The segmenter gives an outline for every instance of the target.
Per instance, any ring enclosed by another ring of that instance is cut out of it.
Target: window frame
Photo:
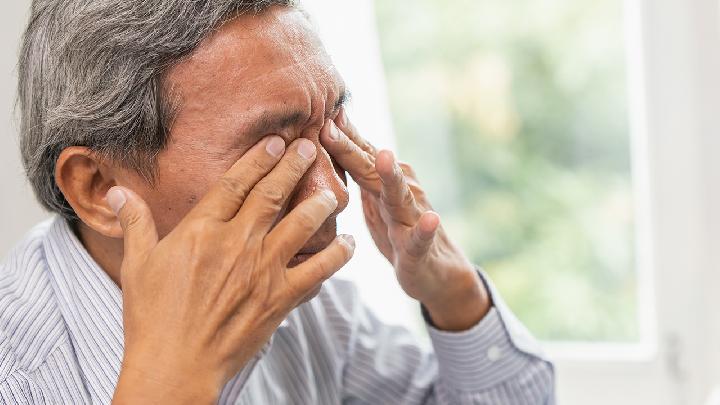
[[[705,402],[714,385],[720,384],[720,351],[713,342],[720,341],[720,317],[714,316],[712,308],[720,306],[720,296],[712,288],[720,284],[720,258],[720,249],[714,249],[712,241],[720,240],[720,216],[711,207],[720,205],[720,193],[709,186],[713,180],[720,180],[720,163],[711,150],[720,150],[720,140],[707,134],[717,133],[720,101],[720,5],[717,0],[625,0],[626,51],[632,158],[632,171],[636,213],[636,236],[640,339],[638,343],[624,344],[544,342],[544,346],[558,369],[558,403],[607,404],[692,404]],[[379,146],[392,148],[394,144],[372,0],[305,0],[304,4],[314,19],[329,51],[355,94],[351,115],[367,137]],[[372,242],[364,228],[359,204],[351,204],[340,226],[356,235],[359,247]],[[383,259],[373,250],[362,251],[364,271],[385,272]],[[362,75],[370,76],[371,88],[354,88],[352,82]],[[360,292],[369,304],[374,294],[361,287]],[[357,281],[363,277],[351,271],[343,276]],[[365,61],[362,68],[356,66],[358,57]]]

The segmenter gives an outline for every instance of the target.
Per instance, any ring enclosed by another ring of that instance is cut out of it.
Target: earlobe
[[[122,229],[115,214],[105,199],[107,191],[116,184],[114,170],[109,166],[95,153],[86,147],[74,146],[62,150],[55,167],[55,181],[65,198],[83,223],[97,232],[105,236],[115,238],[122,238]]]

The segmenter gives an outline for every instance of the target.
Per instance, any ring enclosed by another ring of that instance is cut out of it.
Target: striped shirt
[[[495,305],[482,321],[467,331],[452,333],[440,331],[428,325],[433,350],[424,350],[407,330],[381,323],[361,302],[352,284],[346,281],[330,279],[316,298],[296,308],[275,332],[267,345],[223,389],[219,401],[224,404],[554,404],[554,377],[552,365],[540,356],[537,343],[502,303],[496,291],[489,286]],[[86,251],[66,221],[56,217],[37,226],[8,256],[0,268],[0,404],[110,404],[117,381],[123,355],[122,293]]]

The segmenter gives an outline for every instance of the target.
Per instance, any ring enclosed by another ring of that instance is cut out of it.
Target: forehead
[[[256,15],[243,15],[228,22],[206,39],[190,57],[170,70],[167,80],[171,93],[180,99],[180,107],[176,121],[206,121],[212,117],[214,125],[250,125],[252,120],[268,109],[287,108],[304,110],[308,120],[315,116],[323,115],[333,97],[337,97],[342,85],[340,78],[306,16],[296,9],[287,7],[275,7]]]

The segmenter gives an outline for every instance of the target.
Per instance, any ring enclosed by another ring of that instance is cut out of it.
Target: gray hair
[[[18,98],[21,153],[27,176],[40,203],[47,209],[58,213],[69,220],[77,220],[76,214],[55,183],[55,165],[61,152],[69,146],[85,146],[98,155],[137,171],[150,183],[154,177],[157,154],[166,146],[174,112],[173,101],[163,81],[164,73],[195,49],[204,38],[226,21],[244,13],[258,13],[273,5],[293,6],[294,0],[33,0],[30,19],[23,38],[18,67]]]

